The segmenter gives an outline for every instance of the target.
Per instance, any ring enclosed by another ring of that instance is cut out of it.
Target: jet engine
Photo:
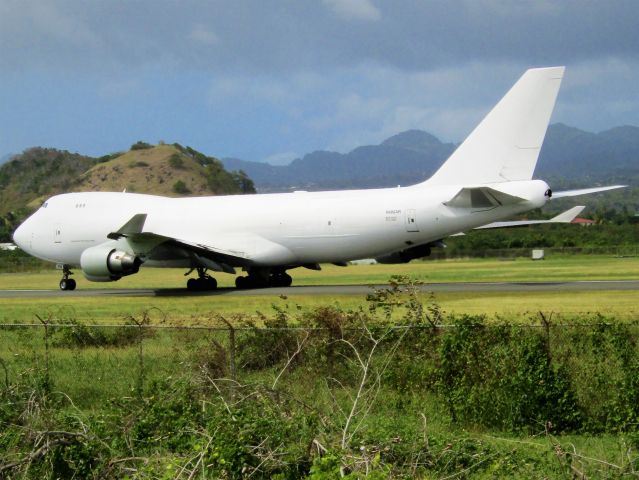
[[[125,276],[137,273],[141,264],[144,262],[136,255],[119,250],[110,245],[99,245],[87,249],[81,254],[80,263],[81,268],[86,278],[92,281],[101,282],[116,281]]]
[[[394,264],[407,263],[414,259],[429,256],[431,253],[431,249],[429,244],[416,246],[396,252],[381,256],[375,259],[378,263],[385,264]]]

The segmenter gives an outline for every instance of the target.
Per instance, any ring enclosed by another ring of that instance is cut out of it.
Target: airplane
[[[543,206],[552,199],[605,191],[625,187],[618,185],[553,193],[546,182],[532,177],[564,72],[564,67],[529,68],[462,143],[429,179],[408,187],[357,190],[176,198],[121,192],[87,192],[62,194],[51,197],[14,232],[13,239],[19,247],[33,256],[56,263],[62,267],[61,290],[73,290],[77,287],[71,269],[78,267],[89,281],[111,282],[136,273],[143,267],[179,267],[198,272],[186,282],[189,290],[199,291],[215,289],[218,283],[208,272],[236,273],[240,268],[247,274],[235,277],[239,289],[288,286],[293,282],[288,270],[299,267],[319,270],[321,262],[345,266],[351,259],[374,258],[381,263],[402,263],[429,255],[432,247],[443,246],[443,238],[478,228],[498,228],[543,223],[570,222],[580,210],[572,209],[550,220],[506,220],[512,217]]]

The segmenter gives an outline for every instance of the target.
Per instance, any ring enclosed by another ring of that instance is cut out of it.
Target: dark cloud
[[[214,71],[272,72],[348,66],[370,62],[408,70],[425,70],[472,61],[513,61],[537,64],[575,62],[598,57],[637,57],[639,49],[636,21],[639,16],[639,3],[634,0],[614,1],[513,2],[504,0],[402,1],[379,1],[327,0],[323,2],[283,0],[279,2],[249,1],[112,1],[108,2],[58,1],[24,1],[4,0],[0,4],[0,64],[4,68],[57,68],[78,71],[159,66]],[[366,5],[379,15],[356,14],[355,3],[365,12]]]
[[[190,144],[212,154],[250,158],[287,158],[323,147],[345,151],[361,144],[374,143],[409,127],[428,130],[448,141],[460,141],[527,67],[566,64],[568,68],[553,120],[596,131],[624,123],[637,124],[639,116],[639,40],[635,24],[639,14],[639,1],[545,0],[525,1],[505,0],[226,0],[136,0],[85,1],[77,0],[0,0],[0,105],[0,153],[16,152],[33,145],[56,146],[98,155],[120,149],[139,139],[154,141],[162,139]]]

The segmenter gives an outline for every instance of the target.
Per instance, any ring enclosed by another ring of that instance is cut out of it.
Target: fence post
[[[5,386],[7,390],[9,387],[9,378],[8,369],[4,360],[5,359],[0,358],[0,366],[1,364],[5,374]]]
[[[550,336],[550,332],[551,322],[553,311],[547,319],[543,312],[539,310],[539,314],[544,330],[544,340],[546,356],[547,366],[550,366],[552,358],[551,357]]]
[[[143,314],[143,318],[142,321],[138,321],[132,314],[129,318],[137,327],[138,334],[137,338],[138,344],[138,374],[136,384],[136,392],[138,396],[138,399],[141,399],[143,394],[144,376],[144,368],[143,347],[142,343],[143,337],[143,333],[142,329],[144,324],[148,322],[148,316],[146,310]]]
[[[50,321],[49,317],[46,320],[42,319],[39,315],[35,314],[36,318],[43,324],[45,333],[44,337],[45,345],[45,369],[44,376],[43,387],[46,393],[49,393],[50,389],[50,383],[49,360],[49,342],[48,344],[49,336],[49,331],[48,329]]]
[[[231,378],[235,383],[237,381],[236,368],[236,361],[235,357],[236,353],[236,345],[235,330],[232,324],[222,316],[220,315],[217,317],[228,327],[229,333],[229,366]]]

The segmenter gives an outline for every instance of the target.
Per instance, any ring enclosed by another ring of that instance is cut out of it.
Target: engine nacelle
[[[86,278],[91,281],[103,282],[119,280],[121,277],[137,273],[142,262],[138,256],[119,250],[110,245],[100,245],[86,249],[82,254],[80,260],[80,266]]]
[[[396,264],[407,263],[414,259],[429,256],[431,253],[430,245],[420,245],[382,256],[375,259],[379,264]]]

